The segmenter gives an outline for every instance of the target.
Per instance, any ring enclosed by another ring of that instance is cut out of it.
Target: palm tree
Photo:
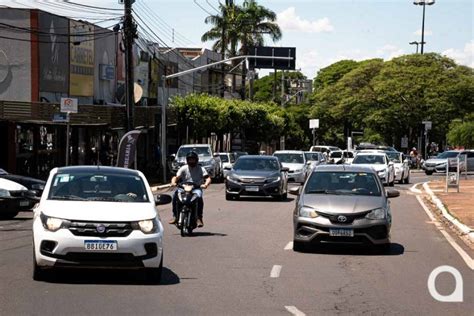
[[[227,1],[219,6],[221,13],[209,16],[205,19],[205,24],[212,24],[212,28],[202,35],[201,41],[215,40],[213,50],[221,52],[223,58],[236,56],[238,51],[242,55],[248,54],[248,46],[263,46],[265,41],[264,34],[269,35],[274,42],[282,38],[281,30],[276,22],[276,14],[272,11],[260,5],[254,0],[245,0],[242,6],[236,5]],[[245,90],[246,68],[244,62],[242,77],[242,97],[245,98]],[[235,75],[233,81],[233,91],[235,88]],[[240,43],[240,49],[237,48]],[[233,63],[234,67],[237,64]]]

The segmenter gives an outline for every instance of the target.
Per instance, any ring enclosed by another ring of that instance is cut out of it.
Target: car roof
[[[287,153],[304,153],[304,151],[300,150],[278,150],[280,151],[275,151],[274,154]]]
[[[61,167],[57,169],[57,173],[63,173],[84,172],[88,172],[93,173],[102,172],[118,174],[125,175],[135,175],[135,176],[139,175],[138,171],[137,170],[118,167],[104,166],[99,166],[92,165],[88,166],[75,166]]]
[[[352,172],[358,172],[375,173],[374,169],[371,167],[356,165],[343,165],[329,164],[327,165],[319,165],[313,169],[316,172],[345,172],[343,171]]]
[[[239,160],[242,159],[260,159],[264,160],[269,159],[277,159],[277,157],[266,155],[245,155],[238,158]]]
[[[360,156],[364,155],[377,156],[384,156],[387,154],[384,152],[359,152],[355,155],[362,155]]]
[[[184,145],[179,146],[181,147],[208,147],[211,145],[207,144],[186,144]]]

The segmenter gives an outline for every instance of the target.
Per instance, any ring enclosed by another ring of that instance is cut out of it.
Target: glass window
[[[379,196],[381,195],[381,190],[374,174],[370,173],[356,172],[313,172],[308,181],[305,187],[305,193],[310,194],[347,194]]]
[[[357,155],[353,161],[352,163],[355,164],[385,164],[384,157],[385,156],[377,155]]]
[[[291,153],[278,153],[273,155],[278,158],[281,163],[296,163],[303,164],[304,162],[304,156],[301,152],[301,154]]]
[[[226,154],[220,154],[219,156],[222,162],[227,163],[225,162],[229,162],[228,155]]]
[[[177,156],[180,157],[185,157],[189,152],[193,151],[197,153],[199,157],[200,156],[210,156],[211,154],[209,148],[210,147],[206,147],[202,146],[204,147],[181,147],[178,151]]]
[[[234,170],[261,170],[276,171],[280,169],[279,163],[277,159],[238,159],[235,164],[234,166]]]
[[[88,172],[79,171],[68,173],[57,173],[52,180],[51,188],[49,194],[48,199],[53,200],[73,200],[96,201],[133,202],[148,202],[149,200],[145,185],[140,176],[119,174],[107,172],[101,172],[92,174]]]
[[[446,151],[442,153],[437,156],[437,158],[443,159],[450,158],[454,158],[458,156],[459,152],[451,151]]]

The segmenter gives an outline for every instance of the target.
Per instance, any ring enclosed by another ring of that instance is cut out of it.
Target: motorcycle
[[[177,200],[178,217],[177,226],[181,233],[181,236],[191,236],[193,231],[197,226],[197,216],[198,200],[198,196],[196,192],[200,187],[191,182],[185,182],[177,185],[178,189]]]

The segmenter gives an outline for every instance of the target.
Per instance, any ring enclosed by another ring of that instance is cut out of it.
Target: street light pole
[[[425,16],[425,11],[426,5],[433,5],[435,2],[435,0],[416,0],[412,3],[415,5],[422,5],[423,7],[422,23],[421,42],[421,54],[425,53],[424,52],[424,43],[425,45],[424,38],[424,34]]]

